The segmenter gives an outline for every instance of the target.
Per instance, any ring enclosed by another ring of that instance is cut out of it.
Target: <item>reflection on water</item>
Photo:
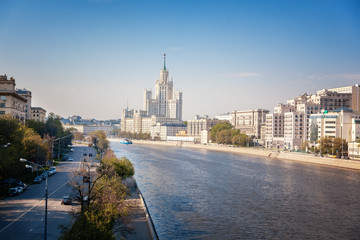
[[[112,143],[112,148],[118,156],[125,156],[131,160],[135,167],[135,177],[147,203],[160,239],[359,239],[360,233],[360,173],[355,171],[338,169],[256,157],[218,152],[180,148],[137,145],[124,145],[117,143]]]

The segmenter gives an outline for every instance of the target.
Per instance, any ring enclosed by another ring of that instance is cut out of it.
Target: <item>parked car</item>
[[[23,191],[27,190],[27,186],[28,188],[27,184],[20,182],[19,182],[18,186],[22,187]]]
[[[57,173],[56,172],[56,167],[51,167],[50,169],[50,173],[53,174]]]
[[[74,158],[70,157],[69,156],[68,161],[73,161],[73,159]]]
[[[37,176],[34,180],[33,182],[37,184],[41,183],[42,179],[42,177],[41,176]]]
[[[15,196],[19,194],[17,189],[15,188],[10,188],[8,192],[8,195],[11,196]]]
[[[14,188],[17,189],[17,190],[19,194],[23,192],[23,188],[21,186],[18,186]]]
[[[64,205],[71,205],[72,200],[71,200],[70,196],[64,196],[62,200],[61,199],[61,204]]]
[[[42,179],[43,180],[47,178],[48,176],[47,172],[43,172],[40,176]]]

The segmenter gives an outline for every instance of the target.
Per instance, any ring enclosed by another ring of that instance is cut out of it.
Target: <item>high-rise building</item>
[[[155,93],[153,98],[152,90],[145,90],[144,93],[143,110],[133,110],[124,109],[122,114],[121,131],[136,133],[150,133],[152,127],[157,125],[158,122],[162,125],[171,124],[173,126],[177,124],[182,124],[182,92],[179,90],[173,90],[173,81],[169,79],[169,72],[166,67],[166,54],[164,54],[164,66],[160,73],[160,77],[155,84]]]
[[[166,54],[164,54],[164,66],[160,73],[160,78],[156,81],[155,86],[155,98],[152,98],[152,90],[144,90],[144,99],[143,110],[146,111],[148,116],[156,115],[157,116],[162,116],[168,118],[178,119],[180,122],[182,119],[182,92],[179,90],[173,90],[173,81],[169,79],[169,72],[166,68]]]

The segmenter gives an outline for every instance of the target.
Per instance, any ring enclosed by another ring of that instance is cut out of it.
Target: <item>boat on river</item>
[[[125,144],[132,144],[132,141],[128,139],[124,138],[125,139],[121,139],[120,142],[120,143]]]

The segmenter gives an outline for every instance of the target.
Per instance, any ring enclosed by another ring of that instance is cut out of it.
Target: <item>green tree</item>
[[[0,145],[4,145],[10,143],[10,145],[6,147],[0,147],[0,179],[1,181],[10,177],[17,177],[23,170],[23,164],[20,163],[19,160],[24,154],[24,146],[22,140],[24,136],[25,132],[25,127],[20,124],[19,120],[15,119],[9,115],[5,115],[0,118]]]
[[[35,130],[41,137],[45,136],[47,133],[47,131],[45,123],[43,122],[32,120],[27,120],[26,122],[26,126],[29,128],[31,128]]]
[[[109,141],[107,140],[105,132],[100,130],[96,130],[98,131],[94,131],[89,134],[91,138],[92,143],[93,143],[96,148],[103,152],[107,149],[109,145]]]
[[[219,123],[212,127],[211,132],[211,139],[214,141],[216,141],[216,139],[218,132],[219,132],[226,129],[231,129],[233,128],[231,124],[227,121],[222,121],[224,122],[219,122]]]

